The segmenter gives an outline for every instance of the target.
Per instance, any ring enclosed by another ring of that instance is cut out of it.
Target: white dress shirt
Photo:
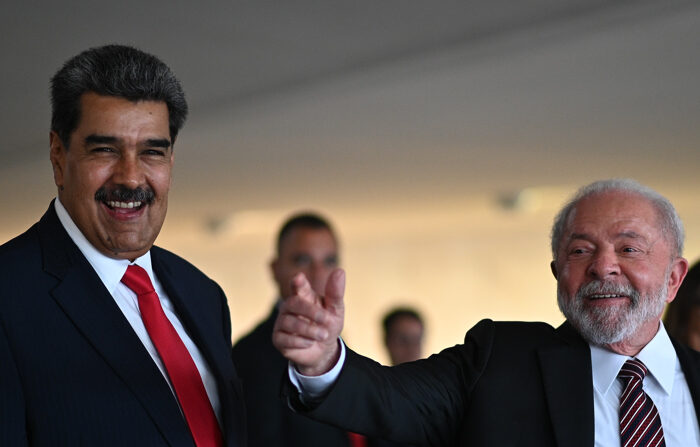
[[[118,306],[163,375],[175,395],[164,366],[156,349],[149,336],[141,317],[136,294],[120,281],[130,264],[129,260],[114,259],[106,256],[98,251],[85,237],[75,224],[58,198],[55,199],[55,209],[61,223],[70,237],[93,268]],[[174,307],[167,294],[154,274],[152,268],[150,251],[132,262],[146,270],[157,294],[164,312],[183,342],[191,356],[200,374],[208,396],[218,420],[221,425],[220,410],[220,404],[216,381],[200,351],[187,333],[176,313]]]
[[[655,336],[636,357],[643,362],[649,371],[644,379],[643,387],[657,407],[660,415],[665,441],[667,447],[685,447],[700,446],[700,430],[689,388],[682,370],[674,348],[662,323]],[[594,398],[595,447],[620,447],[619,420],[619,403],[623,385],[617,379],[617,374],[628,357],[591,345],[591,352]],[[290,363],[288,373],[291,381],[303,397],[318,398],[328,391],[339,375],[345,360],[345,346],[340,338],[341,353],[338,363],[328,372],[320,376],[312,377],[301,375]]]
[[[658,409],[664,434],[666,447],[679,447],[700,446],[700,434],[695,409],[685,377],[673,346],[662,323],[658,332],[636,357],[647,367],[648,372],[643,382],[643,388]],[[620,446],[619,421],[619,413],[620,397],[623,390],[622,382],[616,378],[625,361],[632,358],[612,352],[601,347],[590,345],[591,355],[594,395],[595,447]]]

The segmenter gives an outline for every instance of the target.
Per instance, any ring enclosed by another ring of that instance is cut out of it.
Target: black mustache
[[[103,186],[98,189],[95,194],[95,200],[104,202],[111,201],[127,202],[138,201],[147,204],[151,204],[155,199],[155,193],[150,189],[137,188],[133,189],[122,187],[113,188],[108,190],[107,188]]]

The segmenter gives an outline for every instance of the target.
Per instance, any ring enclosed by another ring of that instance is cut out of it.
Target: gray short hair
[[[648,200],[656,208],[662,226],[661,230],[663,235],[671,245],[673,258],[683,255],[684,231],[682,221],[670,201],[654,190],[631,179],[608,179],[594,182],[579,189],[555,217],[551,233],[551,244],[553,259],[557,260],[559,246],[564,230],[578,203],[582,200],[593,195],[611,191],[622,191],[640,196]]]

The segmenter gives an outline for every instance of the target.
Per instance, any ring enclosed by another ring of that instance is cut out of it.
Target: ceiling
[[[14,234],[36,219],[54,193],[48,161],[48,79],[67,58],[88,47],[113,42],[133,44],[164,59],[181,79],[191,106],[191,115],[176,145],[176,168],[169,222],[199,222],[209,230],[235,213],[314,207],[351,210],[359,215],[392,206],[408,210],[467,197],[492,197],[497,204],[525,189],[576,185],[602,177],[631,176],[676,194],[692,194],[698,187],[700,127],[700,5],[697,1],[511,0],[425,2],[400,0],[370,1],[132,1],[111,2],[74,0],[65,2],[5,2],[0,20],[1,98],[0,184],[5,190],[0,227]]]

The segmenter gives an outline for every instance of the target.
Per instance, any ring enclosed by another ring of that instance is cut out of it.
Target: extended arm
[[[349,350],[336,381],[329,385],[321,399],[314,399],[310,402],[289,381],[285,386],[284,393],[286,398],[296,410],[318,420],[352,431],[402,442],[436,446],[452,445],[460,433],[463,416],[469,405],[469,396],[484,369],[489,354],[493,331],[493,322],[484,322],[470,331],[465,344],[453,347],[427,359],[391,368],[382,366]],[[339,354],[338,336],[342,327],[342,290],[344,275],[340,273],[330,279],[325,298],[315,295],[303,276],[295,277],[296,295],[286,299],[281,306],[273,337],[274,344],[296,367],[303,375],[319,375],[327,372],[336,365]]]

